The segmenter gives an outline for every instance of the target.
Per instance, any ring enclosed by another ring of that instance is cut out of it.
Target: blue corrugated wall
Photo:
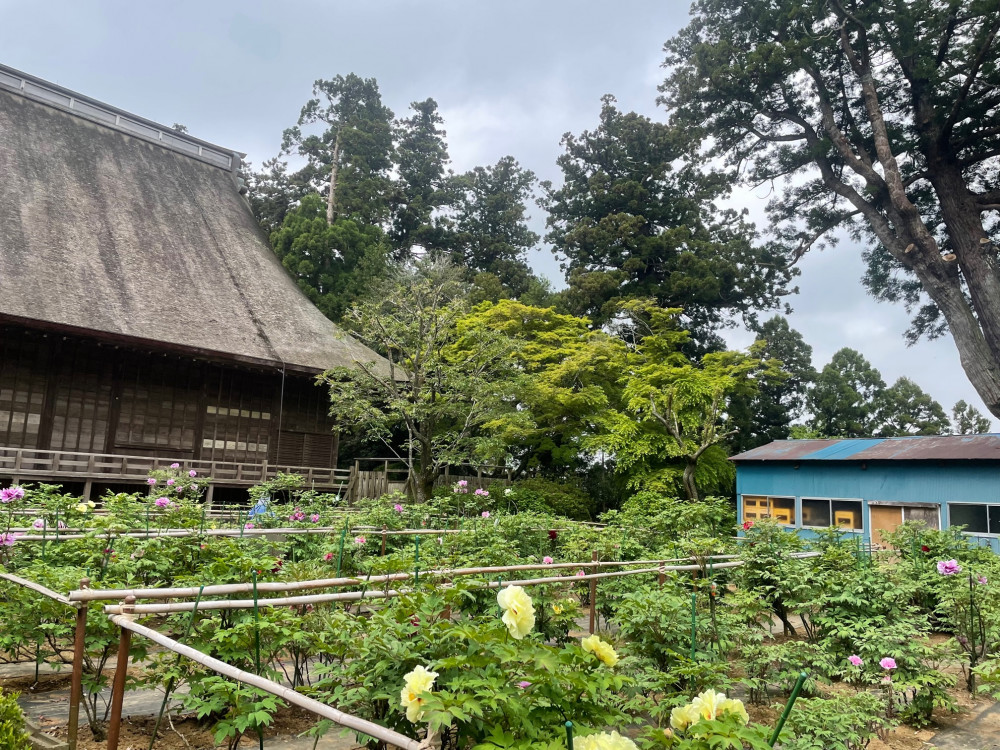
[[[743,518],[742,498],[743,494],[796,497],[796,519],[801,518],[801,497],[859,499],[864,501],[863,519],[865,540],[870,542],[870,518],[867,501],[883,501],[937,503],[942,506],[941,521],[945,529],[949,524],[947,502],[1000,503],[1000,463],[984,461],[952,462],[917,461],[868,462],[865,469],[860,462],[842,461],[802,461],[797,464],[786,462],[739,463],[737,469],[738,517]],[[997,538],[976,536],[996,549],[1000,551]],[[808,529],[800,531],[805,535],[811,534]]]

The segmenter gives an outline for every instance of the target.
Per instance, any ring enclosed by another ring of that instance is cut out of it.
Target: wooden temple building
[[[214,488],[245,488],[284,470],[303,474],[312,487],[329,490],[344,486],[347,472],[337,472],[338,439],[325,392],[314,379],[327,368],[380,358],[325,318],[284,271],[251,213],[239,175],[242,156],[0,64],[0,487],[12,482],[54,482],[89,494],[142,483],[150,469],[176,462],[214,479]]]

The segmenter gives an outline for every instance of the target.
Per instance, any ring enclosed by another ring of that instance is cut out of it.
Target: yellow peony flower
[[[89,508],[86,503],[81,503],[76,505],[75,509],[79,512],[84,513],[88,512]]]
[[[584,650],[595,654],[599,660],[609,667],[614,667],[620,659],[612,646],[602,640],[596,634],[582,639],[581,645]]]
[[[701,717],[691,704],[673,708],[670,715],[670,725],[675,729],[679,731],[685,731],[690,725],[699,721]]]
[[[497,598],[498,605],[504,610],[502,620],[511,635],[516,639],[521,640],[533,629],[535,622],[535,614],[531,598],[527,595],[521,586],[510,586],[500,591]]]
[[[592,734],[584,737],[574,738],[573,744],[575,750],[639,750],[633,741],[613,731],[609,733],[603,733]]]
[[[735,714],[741,717],[744,723],[745,724],[749,723],[749,716],[743,703],[743,702],[737,699],[725,699],[720,703],[719,708],[720,712]]]
[[[86,504],[90,509],[96,508],[96,503],[93,501],[87,501]]]
[[[424,699],[420,695],[431,690],[438,673],[430,671],[419,664],[416,668],[404,676],[405,683],[401,693],[401,704],[406,710],[407,719],[412,723],[416,723],[421,717],[423,712],[422,707]]]
[[[560,605],[556,604],[553,604],[552,607],[554,614],[558,615],[562,613],[563,609]]]
[[[725,694],[719,693],[711,689],[704,691],[694,698],[691,704],[692,709],[702,718],[706,720],[712,720],[716,718],[720,709],[721,705],[726,699]]]

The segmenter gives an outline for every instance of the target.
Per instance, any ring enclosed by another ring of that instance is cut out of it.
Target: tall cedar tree
[[[881,394],[878,404],[878,412],[879,424],[875,434],[882,437],[917,435],[937,435],[949,433],[950,424],[943,407],[913,381],[905,377],[901,377]]]
[[[773,360],[779,363],[780,377],[761,377],[760,388],[747,399],[735,397],[730,401],[729,413],[737,431],[728,442],[733,452],[741,452],[777,440],[787,439],[790,434],[791,424],[803,414],[808,390],[817,374],[812,364],[812,347],[807,344],[800,333],[790,327],[787,319],[782,316],[774,316],[759,327],[756,339],[758,354],[763,360]]]
[[[681,164],[677,161],[688,154],[676,130],[634,113],[619,112],[612,96],[605,96],[597,129],[576,136],[568,133],[561,140],[566,152],[557,159],[564,181],[558,188],[544,182],[544,205],[549,212],[547,237],[563,260],[569,288],[564,295],[567,308],[575,314],[587,314],[602,324],[616,314],[621,299],[654,298],[662,307],[682,307],[686,326],[701,341],[735,313],[752,317],[752,311],[776,307],[792,275],[784,259],[754,244],[753,227],[734,211],[718,209],[712,202],[726,195],[727,180],[715,175],[707,175],[691,163]]]
[[[706,139],[706,158],[725,157],[749,185],[781,186],[768,207],[778,237],[789,254],[799,256],[844,230],[869,242],[867,287],[879,298],[904,302],[915,314],[908,338],[940,334],[947,326],[957,345],[965,371],[991,412],[1000,416],[1000,270],[991,234],[996,231],[1000,206],[1000,66],[996,65],[1000,0],[918,0],[878,2],[859,0],[696,0],[692,23],[666,45],[666,65],[672,72],[661,88],[661,101],[674,110],[673,122],[684,132]]]
[[[396,167],[398,174],[391,197],[391,223],[389,234],[397,260],[409,258],[415,246],[427,251],[443,250],[447,244],[447,232],[440,219],[434,215],[448,204],[450,198],[446,172],[449,158],[442,118],[439,114],[435,100],[430,99],[410,104],[413,115],[396,121]]]
[[[350,306],[363,297],[386,275],[389,262],[389,247],[380,228],[362,224],[350,218],[338,218],[331,224],[327,223],[325,201],[317,193],[310,193],[294,208],[286,213],[281,227],[272,233],[271,242],[274,252],[312,302],[331,320],[340,321]]]
[[[527,202],[532,199],[536,176],[529,170],[522,168],[512,156],[505,156],[492,166],[478,167],[462,175],[455,176],[450,183],[453,197],[452,255],[455,263],[482,274],[488,274],[497,280],[505,297],[517,298],[529,289],[532,275],[527,263],[527,251],[535,246],[540,237],[528,228]]]
[[[299,174],[317,192],[325,194],[327,202],[326,219],[332,225],[339,215],[370,225],[379,225],[388,217],[388,201],[393,152],[392,111],[383,105],[377,83],[374,78],[363,79],[353,73],[346,76],[339,75],[330,80],[317,80],[313,87],[313,97],[302,108],[296,127],[284,131],[282,151],[285,155],[294,151],[307,159],[308,164]]]

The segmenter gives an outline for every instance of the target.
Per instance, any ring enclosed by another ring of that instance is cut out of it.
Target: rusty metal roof
[[[732,457],[735,462],[771,461],[822,461],[839,460],[862,461],[917,460],[1000,460],[1000,434],[981,434],[975,435],[920,436],[885,438],[829,439],[793,440],[776,441]]]

